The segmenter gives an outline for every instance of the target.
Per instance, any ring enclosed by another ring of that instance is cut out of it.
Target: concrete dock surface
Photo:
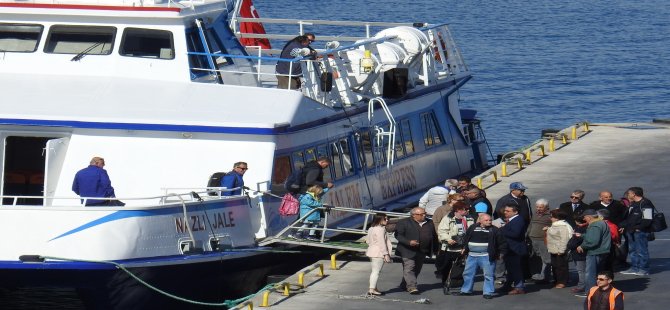
[[[567,200],[574,189],[583,189],[586,193],[586,204],[598,199],[598,193],[603,190],[612,191],[616,200],[620,198],[626,189],[632,186],[641,186],[647,198],[651,200],[660,211],[668,213],[670,197],[670,125],[654,124],[611,124],[591,125],[588,133],[529,165],[492,186],[485,184],[487,195],[494,205],[498,198],[508,193],[508,187],[511,182],[522,182],[529,188],[526,192],[533,204],[539,198],[548,199],[552,208]],[[276,292],[270,293],[269,302],[272,309],[441,309],[581,309],[585,299],[570,292],[576,281],[574,265],[570,263],[571,283],[566,289],[554,289],[552,284],[537,284],[531,281],[526,283],[527,295],[504,295],[488,300],[482,298],[482,277],[480,271],[477,277],[473,296],[444,295],[440,281],[434,275],[435,268],[431,261],[426,262],[418,280],[420,295],[412,295],[398,287],[402,277],[402,265],[397,257],[393,263],[384,265],[377,287],[386,295],[373,298],[365,298],[370,270],[370,262],[363,256],[350,255],[338,258],[338,270],[330,270],[330,261],[323,261],[326,276],[322,278],[314,271],[305,274],[305,288],[286,297]],[[670,285],[670,229],[656,234],[656,241],[649,243],[651,275],[642,276],[615,274],[614,286],[625,293],[625,306],[629,309],[657,309],[667,307],[670,302],[670,294],[666,290]],[[253,305],[257,307],[262,303],[257,296]],[[295,283],[295,276],[286,280]]]

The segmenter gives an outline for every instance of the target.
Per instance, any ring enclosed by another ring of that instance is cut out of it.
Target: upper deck
[[[290,38],[301,33],[267,34],[239,34],[239,23],[250,20],[237,17],[237,3],[226,1],[158,1],[150,2],[128,1],[74,1],[53,3],[48,1],[3,1],[0,6],[0,83],[5,86],[3,119],[43,119],[63,121],[102,121],[180,125],[274,128],[279,124],[305,123],[337,112],[335,108],[367,104],[368,98],[383,97],[398,100],[448,88],[456,88],[469,79],[470,74],[446,25],[380,23],[343,21],[310,21],[311,24],[337,25],[333,33],[319,34],[320,39],[341,38],[341,42],[329,41],[314,59],[281,59],[271,50],[241,44],[239,38],[258,36]],[[277,88],[275,65],[279,60],[304,68],[302,93]],[[396,69],[406,70],[399,90],[385,93],[384,76]],[[269,23],[304,24],[300,20],[257,19]],[[232,108],[254,118],[243,119],[224,113]],[[86,109],[92,102],[108,110],[104,115]],[[362,36],[354,36],[347,27],[365,28]],[[297,117],[305,109],[316,112]]]

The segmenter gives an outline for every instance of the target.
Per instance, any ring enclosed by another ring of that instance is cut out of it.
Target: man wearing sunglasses
[[[248,170],[248,166],[246,162],[236,162],[232,171],[228,172],[221,180],[221,187],[224,187],[228,189],[239,188],[232,191],[223,191],[221,195],[224,196],[234,196],[241,195],[244,187],[244,182],[243,177],[247,170]]]
[[[585,191],[577,189],[570,194],[570,201],[563,203],[559,205],[559,210],[563,211],[567,216],[566,221],[575,229],[575,223],[574,216],[578,216],[582,214],[586,209],[590,209],[589,205],[583,202],[585,195]]]
[[[591,288],[587,297],[584,303],[584,310],[606,309],[623,310],[624,308],[624,294],[620,291],[612,286],[612,284],[614,277],[610,271],[602,271],[597,274],[596,285]]]

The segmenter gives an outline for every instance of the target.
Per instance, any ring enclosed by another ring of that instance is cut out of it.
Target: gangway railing
[[[379,213],[384,214],[390,218],[406,218],[410,216],[408,213],[352,208],[329,206],[326,206],[313,209],[279,232],[277,235],[269,237],[259,242],[259,246],[265,246],[276,243],[307,245],[315,247],[362,252],[366,251],[367,247],[364,243],[360,242],[330,241],[326,239],[326,235],[347,234],[362,235],[366,235],[371,216]],[[352,228],[333,227],[329,225],[330,213],[334,211],[343,214],[348,214],[350,218],[359,218],[360,224],[353,223]],[[321,235],[318,241],[311,241],[304,239],[292,239],[287,236],[288,233],[297,232],[299,229],[320,231]],[[320,212],[324,211],[323,227],[315,227],[303,228],[302,225],[305,219],[316,212]]]

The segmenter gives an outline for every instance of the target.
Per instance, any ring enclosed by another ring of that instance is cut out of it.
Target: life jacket
[[[619,290],[613,287],[612,287],[611,291],[610,291],[608,300],[609,302],[609,308],[610,310],[614,310],[615,308],[615,301],[618,295],[623,293]],[[587,297],[587,310],[591,310],[591,298],[599,288],[599,287],[595,286],[591,288]],[[624,297],[622,294],[622,298]]]

